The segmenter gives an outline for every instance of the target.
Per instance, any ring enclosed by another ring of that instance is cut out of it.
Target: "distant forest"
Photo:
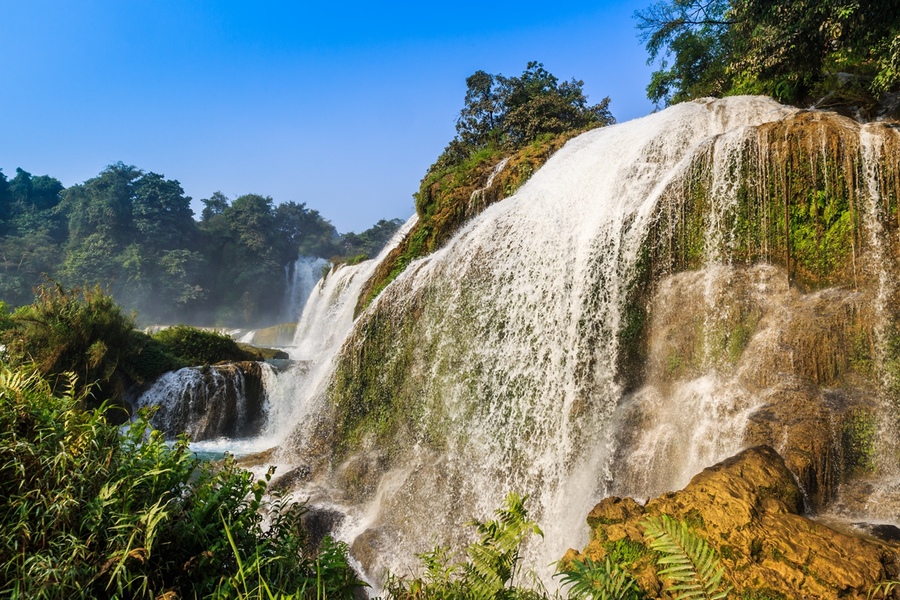
[[[273,198],[250,193],[231,200],[219,192],[202,201],[204,206],[198,222],[179,181],[117,162],[84,183],[65,188],[59,180],[47,175],[35,176],[19,168],[11,179],[0,171],[0,302],[11,308],[31,303],[35,287],[50,280],[66,286],[100,286],[111,293],[118,303],[137,312],[141,323],[177,323],[240,327],[268,326],[278,321],[285,297],[286,267],[303,255],[353,263],[376,254],[403,222],[399,219],[382,220],[365,232],[340,234],[318,211],[292,201],[275,205]]]

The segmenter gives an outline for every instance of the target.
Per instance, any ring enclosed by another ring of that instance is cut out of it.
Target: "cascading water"
[[[386,568],[401,574],[415,562],[414,555],[443,542],[459,547],[470,539],[463,523],[490,515],[510,490],[530,494],[529,509],[546,536],[526,549],[526,561],[549,581],[550,564],[586,538],[585,516],[597,500],[610,493],[643,498],[683,486],[694,473],[752,443],[770,443],[797,465],[809,453],[786,424],[784,398],[811,409],[810,428],[830,423],[831,415],[874,406],[866,394],[837,390],[844,372],[865,369],[868,323],[892,323],[893,315],[873,315],[863,264],[872,264],[875,280],[893,281],[893,267],[872,258],[889,233],[877,230],[870,239],[834,226],[841,247],[814,246],[818,229],[832,226],[817,203],[797,215],[783,198],[791,194],[787,148],[796,138],[803,157],[825,156],[811,167],[816,203],[838,195],[835,181],[851,190],[847,221],[876,213],[886,152],[860,137],[858,123],[832,120],[857,147],[819,148],[780,124],[805,119],[804,130],[818,131],[817,117],[761,98],[742,97],[685,103],[639,120],[588,132],[568,143],[512,197],[488,207],[438,252],[414,262],[354,321],[357,296],[380,260],[336,268],[311,292],[290,351],[297,365],[277,378],[279,401],[269,394],[280,463],[305,464],[314,479],[297,493],[347,514],[339,532],[376,583]],[[813,469],[797,473],[812,502],[831,501],[835,468]],[[878,339],[874,371],[885,374],[895,355],[887,339]],[[810,230],[790,227],[815,213]],[[803,277],[819,281],[810,292],[798,286]],[[871,177],[856,181],[857,164]],[[396,242],[411,229],[413,219],[397,234]],[[896,132],[870,131],[877,140]]]
[[[327,475],[341,492],[332,500],[344,504],[351,516],[342,534],[371,546],[391,549],[391,556],[369,557],[368,567],[400,569],[434,542],[461,542],[466,536],[460,525],[472,516],[488,515],[511,489],[531,494],[530,507],[545,532],[545,541],[529,550],[531,564],[541,569],[585,539],[584,516],[615,480],[617,434],[609,424],[626,390],[617,378],[620,336],[628,323],[627,304],[643,245],[663,195],[685,176],[698,154],[712,154],[716,193],[726,210],[734,195],[727,182],[734,171],[735,152],[755,133],[749,128],[789,116],[795,111],[757,97],[683,104],[641,120],[593,131],[573,140],[553,157],[515,196],[487,209],[439,252],[410,266],[359,319],[316,410],[335,419],[339,433],[361,438],[356,450],[342,454],[340,465]],[[745,417],[754,406],[729,392],[728,379],[703,373],[665,397],[687,415],[699,399],[707,403],[718,443],[710,445],[701,434],[688,437],[695,447],[675,455],[677,474],[662,485],[684,484],[693,470],[740,449]],[[372,397],[391,397],[390,413],[360,422],[358,413],[371,409]],[[296,433],[296,460],[308,458],[311,429],[303,424]],[[710,222],[711,248],[728,244],[731,233],[714,220]],[[707,255],[710,269],[722,262],[712,250]],[[645,497],[650,490],[634,487],[626,492]],[[723,436],[723,420],[734,424],[731,435]],[[379,358],[362,365],[367,351]],[[379,430],[378,419],[384,421],[389,433]],[[365,368],[380,370],[375,375],[361,372]]]
[[[225,449],[236,450],[228,446],[229,440],[259,438],[269,428],[265,379],[272,377],[273,368],[263,363],[233,363],[231,364],[185,368],[164,374],[136,399],[135,406],[139,408],[155,406],[157,410],[152,420],[153,425],[169,437],[182,433],[188,434],[194,442],[205,442],[204,449],[214,440]]]
[[[299,256],[295,262],[285,267],[286,289],[282,319],[286,322],[292,322],[300,317],[311,293],[322,276],[323,270],[329,264],[327,260],[317,257]]]

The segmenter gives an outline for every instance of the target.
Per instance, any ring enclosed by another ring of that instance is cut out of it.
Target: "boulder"
[[[727,582],[738,596],[766,593],[773,597],[834,599],[841,598],[864,598],[878,582],[896,578],[900,569],[900,543],[844,534],[803,516],[802,494],[782,457],[769,446],[758,446],[744,451],[701,472],[681,491],[664,494],[643,506],[628,498],[605,498],[588,515],[591,540],[582,553],[570,549],[563,561],[575,560],[583,556],[599,561],[612,552],[614,558],[621,559],[624,548],[630,548],[630,566],[642,588],[652,597],[661,597],[664,586],[656,572],[652,555],[645,547],[643,520],[649,516],[664,514],[686,522],[718,552]]]

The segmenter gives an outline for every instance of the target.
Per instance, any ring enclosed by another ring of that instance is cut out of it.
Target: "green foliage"
[[[666,515],[658,517],[648,517],[643,523],[648,546],[661,554],[656,563],[664,568],[657,573],[669,583],[667,590],[677,600],[696,598],[715,600],[726,598],[731,588],[723,588],[721,579],[724,573],[714,549],[688,527],[686,523],[677,521]]]
[[[457,120],[457,137],[438,161],[439,165],[458,164],[466,159],[472,152],[489,147],[519,148],[545,134],[559,134],[569,131],[610,124],[615,121],[608,109],[609,98],[604,98],[598,105],[589,105],[583,91],[583,82],[575,79],[561,83],[538,62],[533,61],[528,63],[521,76],[507,77],[478,71],[466,79],[467,87],[464,106]]]
[[[60,391],[72,384],[77,396],[86,395],[91,405],[96,407],[102,400],[119,398],[117,372],[128,359],[133,338],[134,323],[132,317],[123,313],[109,295],[103,293],[99,288],[66,290],[58,284],[47,284],[39,288],[34,303],[19,308],[10,316],[8,326],[0,334],[0,343],[6,346],[7,361],[14,366],[33,365],[38,372],[50,381],[54,390]]]
[[[403,223],[400,219],[385,220],[381,219],[375,225],[359,234],[347,233],[341,236],[341,254],[352,258],[345,261],[349,264],[376,257],[382,249],[390,240]]]
[[[11,181],[0,171],[0,299],[15,307],[27,304],[46,275],[71,287],[104,286],[121,305],[137,310],[143,323],[190,322],[248,327],[275,323],[282,319],[280,302],[285,286],[284,267],[302,255],[329,258],[341,255],[376,254],[400,223],[383,220],[362,234],[339,235],[331,223],[302,203],[286,202],[276,206],[272,198],[250,193],[231,201],[218,191],[204,201],[201,223],[194,222],[190,201],[178,181],[119,162],[107,167],[97,176],[65,190],[59,181],[49,176],[34,176],[19,168]]]
[[[588,558],[573,561],[557,574],[561,579],[561,584],[568,587],[568,598],[575,600],[637,600],[647,597],[640,589],[631,573],[608,555],[603,563],[597,563]]]
[[[479,540],[469,545],[466,550],[467,560],[462,563],[451,563],[452,559],[448,550],[440,547],[419,556],[427,573],[423,577],[410,579],[390,578],[386,586],[387,597],[400,600],[425,599],[498,599],[541,598],[541,593],[515,587],[522,545],[532,534],[543,535],[535,523],[529,519],[524,504],[527,498],[510,492],[501,508],[495,511],[496,518],[485,522],[475,521],[469,524],[475,527]]]
[[[604,543],[604,547],[607,551],[607,555],[613,563],[620,565],[630,566],[634,564],[643,557],[647,555],[647,548],[642,543],[626,538],[622,538],[613,542],[608,542]]]
[[[845,103],[870,111],[881,93],[897,90],[900,83],[900,41],[900,7],[893,1],[849,2],[845,0],[792,0],[788,2],[749,0],[662,0],[635,15],[641,39],[646,43],[650,63],[658,62],[659,68],[652,76],[647,96],[656,102],[671,103],[704,96],[743,93],[764,93],[784,102],[800,104],[819,99],[822,107]]]
[[[306,508],[278,498],[268,501],[264,495],[271,473],[256,482],[248,472],[238,469],[230,458],[220,465],[197,464],[182,437],[171,447],[149,427],[149,413],[143,413],[121,433],[98,412],[80,410],[80,399],[70,392],[58,396],[37,372],[0,367],[0,596],[36,598],[156,598],[165,593],[198,598],[249,597],[250,590],[263,588],[294,595],[315,589],[319,596],[349,598],[360,583],[348,565],[346,546],[328,541],[316,552],[309,545],[299,520]],[[269,516],[270,528],[262,528],[262,510]],[[241,562],[241,557],[253,557],[252,563]]]
[[[153,335],[153,339],[164,345],[168,352],[190,365],[212,364],[223,361],[253,360],[230,336],[213,331],[208,331],[184,325],[179,325],[166,328]]]

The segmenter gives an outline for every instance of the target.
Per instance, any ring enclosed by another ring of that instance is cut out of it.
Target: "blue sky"
[[[652,2],[596,2],[462,1],[450,3],[344,3],[132,0],[1,0],[0,53],[4,65],[0,98],[0,167],[9,178],[18,166],[36,175],[50,174],[69,186],[97,175],[106,165],[120,161],[179,180],[199,213],[200,200],[219,190],[231,198],[250,192],[305,203],[331,220],[340,231],[363,230],[381,218],[406,217],[413,213],[412,195],[425,171],[453,136],[455,119],[463,101],[466,77],[478,69],[508,75],[520,75],[529,60],[537,60],[560,79],[581,78],[592,102],[611,96],[611,111],[621,121],[645,115],[653,108],[644,93],[650,72],[643,49],[636,37],[632,15]]]

